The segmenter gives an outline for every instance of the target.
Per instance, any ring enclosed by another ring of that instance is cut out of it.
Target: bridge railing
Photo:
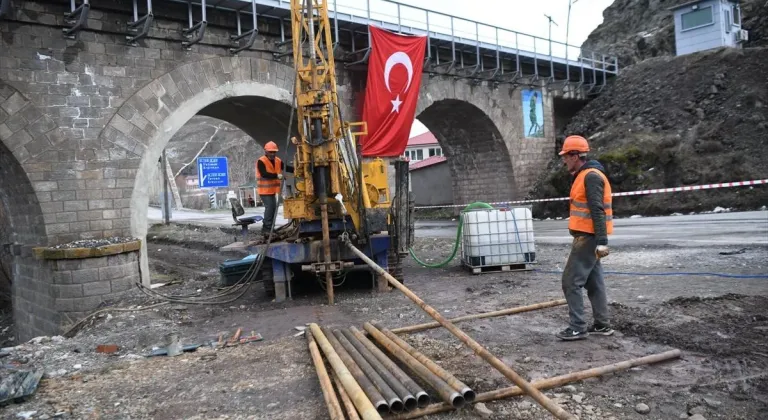
[[[549,82],[564,82],[587,86],[589,92],[600,90],[605,86],[608,75],[618,75],[618,58],[565,43],[435,11],[392,0],[365,0],[365,6],[360,8],[360,3],[348,4],[349,0],[330,0],[333,20],[357,22],[361,24],[372,24],[403,33],[428,35],[427,61],[439,65],[447,65],[454,70],[469,69],[472,76],[492,72],[491,80],[511,74],[515,78],[527,77],[534,80],[541,78]],[[439,49],[450,50],[451,59],[447,62],[440,63]],[[524,74],[520,61],[532,61],[532,74]],[[465,52],[475,53],[475,60],[465,60]],[[504,68],[504,61],[512,63],[513,68]],[[496,65],[486,69],[488,59]],[[366,53],[357,63],[363,62],[368,58]],[[366,52],[367,46],[353,52]],[[549,67],[549,71],[540,73],[542,67]],[[371,3],[376,3],[378,11],[372,8]],[[562,76],[558,80],[556,66]]]
[[[618,65],[616,57],[602,54],[573,45],[488,24],[391,0],[365,0],[366,7],[359,7],[358,3],[348,4],[349,0],[331,0],[331,10],[339,13],[339,17],[343,19],[345,15],[365,17],[373,23],[385,26],[396,25],[399,32],[433,36],[446,35],[457,43],[468,45],[485,44],[513,49],[546,57],[558,58],[570,61],[573,66],[583,62],[590,66],[597,64],[601,67],[605,67],[609,73],[616,74]],[[394,7],[389,12],[375,11],[371,9],[371,3],[377,3],[383,6],[388,4]]]
[[[350,36],[352,51],[347,57],[354,57],[349,64],[366,63],[369,52],[370,36],[367,27],[372,24],[403,33],[428,35],[427,70],[436,72],[496,81],[507,81],[525,78],[529,81],[564,82],[564,87],[572,83],[589,88],[589,92],[602,89],[609,75],[617,75],[619,70],[618,59],[561,42],[391,0],[327,0],[330,11],[330,17],[333,21],[335,42],[339,42],[339,32],[368,35],[368,44],[357,49],[354,36]],[[202,40],[207,26],[206,10],[211,9],[237,13],[237,36],[231,37],[235,45],[229,50],[234,54],[251,47],[256,37],[256,17],[279,19],[282,41],[286,38],[286,25],[290,20],[290,0],[163,0],[187,5],[189,12],[189,27],[183,32],[188,39],[182,43],[187,48]],[[147,35],[152,24],[152,0],[133,0],[134,22],[129,22],[130,32],[127,38],[130,44]],[[72,15],[87,19],[89,0],[80,0],[81,4],[78,8],[77,1],[72,0]],[[241,15],[251,16],[251,31],[243,32],[241,25]],[[193,8],[200,7],[200,21],[193,20]],[[74,19],[70,32],[76,31],[78,26]]]

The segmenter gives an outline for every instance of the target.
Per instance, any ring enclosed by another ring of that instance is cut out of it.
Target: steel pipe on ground
[[[310,354],[317,373],[321,388],[329,413],[331,420],[344,420],[344,416],[338,401],[320,353],[316,342],[310,330],[306,334]],[[342,390],[341,386],[338,384],[340,390]]]
[[[676,358],[681,355],[681,351],[677,349],[670,351],[620,362],[613,364],[563,375],[547,379],[540,379],[531,384],[540,390],[553,388],[577,381],[629,369],[636,366],[662,362]],[[492,391],[481,393],[477,395],[475,402],[487,402],[526,394],[519,387],[513,386]],[[444,403],[430,405],[425,408],[397,416],[391,418],[399,420],[412,419],[432,414],[453,410],[454,408],[449,405]]]
[[[461,393],[467,402],[473,402],[476,396],[475,392],[449,372],[444,369],[396,335],[390,331],[374,323],[373,325],[380,329],[383,334],[406,351],[425,366],[451,386],[452,388]]]
[[[375,386],[356,363],[333,334],[329,332],[326,328],[321,328],[326,337],[333,348],[339,356],[351,374],[375,408],[380,416],[389,412],[389,407],[387,402]]]
[[[376,409],[371,403],[360,386],[345,365],[341,358],[335,351],[333,347],[316,323],[310,323],[310,331],[318,345],[322,350],[337,376],[360,414],[364,420],[382,420],[381,416]]]
[[[356,409],[353,403],[339,381],[337,376],[333,373],[332,379],[338,391],[343,404],[349,418],[349,420],[360,420]]]
[[[448,320],[453,323],[477,319],[481,319],[509,315],[564,305],[568,302],[564,299],[550,301],[518,307],[511,308],[495,311],[476,314],[466,315],[450,319]],[[437,322],[432,322],[392,329],[390,331],[396,334],[411,333],[440,327],[442,325]]]
[[[417,400],[408,389],[389,372],[381,363],[355,336],[351,331],[346,329],[340,331],[360,354],[372,367],[400,398],[407,411],[415,410],[418,406]]]
[[[435,389],[443,400],[452,406],[456,408],[462,407],[465,403],[464,397],[457,391],[413,357],[395,343],[388,338],[375,327],[369,323],[365,322],[364,328],[371,336],[399,360]]]
[[[578,420],[575,416],[569,413],[534,387],[527,381],[469,336],[446,319],[439,313],[393,277],[345,238],[345,243],[348,248],[371,267],[394,287],[399,290],[469,347],[501,373],[522,389],[538,403],[560,420]]]
[[[404,409],[404,403],[394,391],[378,373],[373,367],[352,344],[339,330],[334,330],[333,334],[363,372],[371,381],[385,399],[392,413],[401,413]]]
[[[356,327],[351,327],[350,330],[355,337],[374,357],[398,380],[404,385],[417,400],[417,406],[422,408],[428,405],[430,401],[429,395],[417,384],[396,364],[383,352],[377,347],[360,331]]]

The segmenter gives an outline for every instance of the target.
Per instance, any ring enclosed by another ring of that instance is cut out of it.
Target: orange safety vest
[[[593,223],[587,201],[587,196],[585,184],[585,178],[590,172],[594,172],[601,176],[604,182],[604,187],[603,204],[605,212],[606,228],[607,234],[612,234],[613,230],[612,191],[609,181],[605,175],[600,171],[594,168],[590,168],[580,172],[574,181],[570,193],[570,210],[569,229],[572,230],[594,234],[595,232]]]
[[[274,195],[280,193],[281,179],[262,179],[262,175],[259,170],[258,165],[256,163],[257,190],[259,195]],[[263,162],[268,173],[275,174],[280,174],[282,171],[282,165],[280,157],[275,157],[275,166],[266,156],[262,156],[259,161]],[[274,168],[276,165],[279,169]]]

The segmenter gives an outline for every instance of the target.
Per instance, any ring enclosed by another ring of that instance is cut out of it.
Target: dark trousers
[[[262,233],[268,233],[272,228],[273,220],[276,214],[277,206],[277,200],[276,195],[265,195],[261,197],[265,207],[265,211],[264,218],[262,226]]]
[[[595,236],[578,236],[574,238],[571,252],[568,258],[562,277],[562,287],[569,309],[570,327],[577,331],[586,331],[587,327],[584,315],[584,308],[582,288],[586,288],[593,312],[595,323],[604,326],[610,326],[606,290],[604,282],[602,266],[595,253],[597,242]]]

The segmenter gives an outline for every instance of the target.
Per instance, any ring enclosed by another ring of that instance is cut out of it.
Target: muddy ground
[[[398,291],[375,293],[367,289],[370,277],[350,278],[336,292],[336,305],[326,306],[324,292],[315,284],[296,285],[292,302],[276,303],[266,297],[260,284],[254,284],[238,301],[216,306],[170,304],[134,312],[106,312],[88,324],[72,339],[53,338],[20,345],[1,360],[4,366],[44,368],[47,374],[32,399],[0,408],[0,418],[17,418],[20,413],[33,418],[172,419],[184,418],[323,419],[327,413],[304,337],[295,337],[297,327],[313,321],[325,326],[360,326],[371,319],[391,328],[429,321],[428,316]],[[621,372],[552,390],[546,393],[582,419],[677,419],[698,413],[707,419],[768,419],[768,280],[688,275],[647,275],[653,273],[709,272],[747,274],[768,273],[768,248],[746,248],[625,247],[616,249],[604,262],[606,271],[643,273],[606,275],[616,335],[568,343],[558,341],[553,334],[566,326],[567,308],[563,306],[517,315],[458,324],[470,335],[530,381],[678,348],[683,351],[680,359]],[[407,286],[447,317],[517,306],[562,298],[557,270],[562,269],[569,248],[558,245],[538,245],[535,271],[470,275],[455,261],[444,269],[424,269],[407,259],[404,270]],[[153,229],[148,237],[153,283],[183,282],[155,289],[164,294],[200,293],[207,296],[218,291],[218,262],[239,256],[218,253],[218,246],[232,242],[232,233],[215,229],[173,226]],[[479,392],[509,386],[510,382],[443,329],[403,336],[406,340]],[[238,329],[263,335],[262,341],[221,349],[203,347],[176,357],[145,357],[154,348],[166,345],[168,333],[178,333],[186,345],[214,341],[220,333],[232,334]],[[551,419],[532,399],[519,397],[486,404],[493,418]],[[420,239],[415,247],[419,256],[437,262],[450,253],[449,240]],[[156,302],[136,291],[113,305],[129,308]],[[436,419],[474,419],[480,416],[470,407],[454,413],[429,416]],[[94,352],[97,344],[118,344],[119,353],[107,355]],[[651,411],[641,415],[635,407],[643,402]],[[729,251],[742,251],[733,255],[720,255]]]

